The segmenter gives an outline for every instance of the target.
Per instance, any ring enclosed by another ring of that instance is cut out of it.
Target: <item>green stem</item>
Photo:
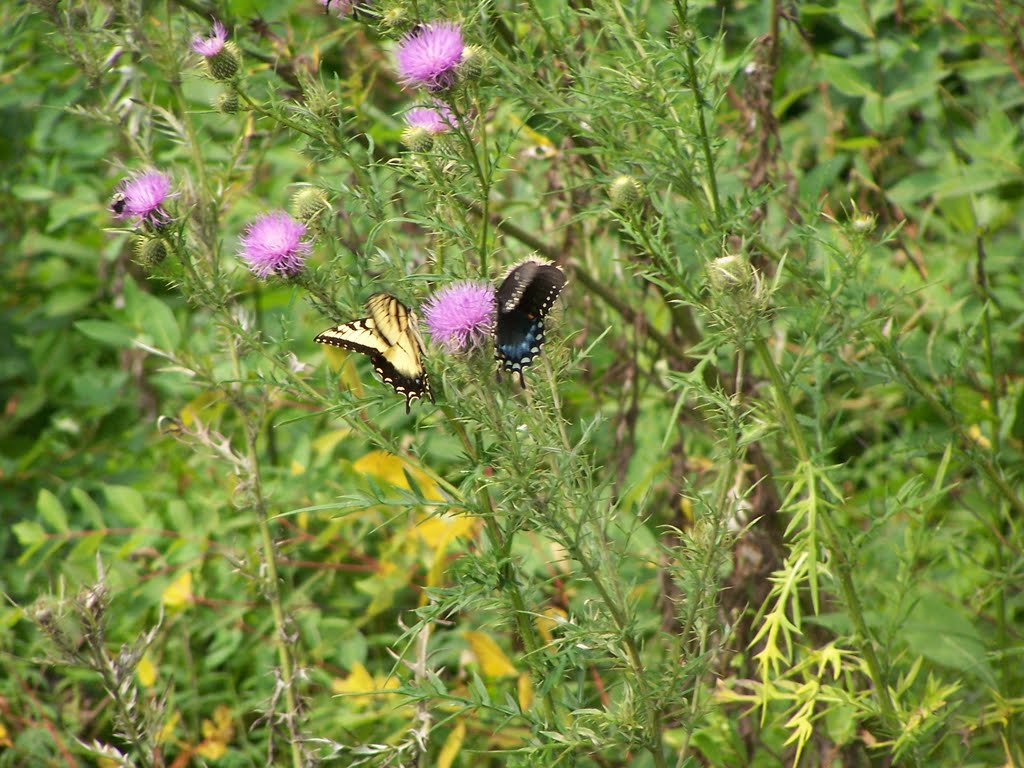
[[[299,712],[294,686],[294,666],[287,638],[287,627],[279,586],[279,576],[276,564],[274,545],[265,498],[263,494],[259,460],[256,443],[259,428],[252,422],[253,416],[245,406],[240,397],[233,397],[246,420],[246,463],[252,488],[253,508],[255,513],[260,536],[266,575],[264,586],[271,608],[275,629],[274,644],[277,650],[284,693],[292,768],[303,768],[303,757],[297,729]],[[231,343],[230,348],[235,381],[241,386],[242,374],[237,345]]]
[[[505,536],[497,521],[491,500],[486,491],[480,490],[479,501],[486,532],[491,546],[500,558],[501,578],[500,588],[506,593],[512,603],[513,615],[518,635],[531,662],[531,666],[540,666],[542,661],[543,643],[527,609],[517,579],[514,567],[510,558],[511,539]],[[545,719],[556,732],[563,732],[559,719],[558,710],[552,694],[551,686],[542,681],[544,712]]]
[[[719,227],[724,222],[717,183],[714,153],[712,148],[705,115],[707,105],[701,87],[695,52],[695,43],[685,38],[694,35],[688,24],[687,6],[684,0],[674,0],[677,18],[684,41],[687,74],[698,120],[701,148],[705,159],[711,202]]]

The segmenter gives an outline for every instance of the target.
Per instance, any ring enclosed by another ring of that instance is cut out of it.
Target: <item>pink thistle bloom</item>
[[[434,341],[442,345],[451,353],[481,345],[492,331],[495,311],[495,292],[493,286],[481,282],[467,281],[447,286],[439,290],[424,304],[423,309],[426,325]]]
[[[168,196],[170,188],[170,180],[168,176],[158,171],[145,171],[122,181],[115,196],[115,202],[112,208],[116,218],[134,218],[137,222],[146,221],[153,224],[162,224],[170,219],[161,206]]]
[[[409,110],[405,115],[405,121],[409,126],[421,128],[432,134],[443,133],[454,127],[455,117],[451,110],[441,102],[437,102],[436,107],[417,107]]]
[[[273,273],[283,276],[292,276],[300,272],[304,267],[305,259],[311,248],[311,242],[301,240],[306,230],[306,226],[282,210],[269,212],[258,217],[250,223],[240,240],[240,255],[248,264],[254,274],[264,278]]]
[[[205,57],[210,58],[219,54],[223,50],[227,36],[227,31],[220,21],[215,20],[212,27],[212,33],[210,37],[204,38],[198,35],[194,35],[191,45],[191,49],[195,52]]]
[[[396,53],[397,64],[401,82],[405,85],[423,85],[432,90],[440,90],[454,85],[457,67],[461,61],[464,45],[460,25],[450,22],[440,22],[426,25],[402,39]]]

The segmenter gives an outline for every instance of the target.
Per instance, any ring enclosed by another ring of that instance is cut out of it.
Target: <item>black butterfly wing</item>
[[[496,333],[496,358],[500,369],[518,373],[521,385],[525,386],[523,371],[541,351],[545,338],[544,320],[566,283],[566,276],[558,265],[527,261],[511,270],[496,291],[497,314]]]
[[[386,294],[375,294],[368,302],[369,317],[331,328],[318,335],[315,341],[348,349],[368,356],[378,376],[398,393],[405,396],[407,414],[411,409],[411,401],[425,395],[434,401],[427,372],[422,362],[422,343],[416,325],[416,316],[398,300]]]

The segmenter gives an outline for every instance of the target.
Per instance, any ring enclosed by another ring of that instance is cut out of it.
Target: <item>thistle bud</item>
[[[714,290],[721,293],[734,294],[750,286],[754,278],[753,269],[746,259],[737,255],[728,255],[716,259],[706,266],[709,283]]]
[[[409,149],[414,152],[419,153],[427,152],[432,148],[434,140],[434,135],[428,130],[420,126],[409,126],[402,131],[401,139],[402,143]]]
[[[386,29],[395,30],[401,30],[409,25],[409,18],[406,9],[400,5],[395,5],[383,11],[379,17],[380,25]]]
[[[323,212],[329,209],[330,205],[327,197],[323,190],[317,187],[305,187],[300,189],[292,196],[290,208],[292,216],[297,220],[308,223],[320,216]]]
[[[458,69],[459,81],[466,82],[479,79],[486,69],[487,63],[487,55],[485,51],[481,46],[475,45],[469,45],[464,47]]]
[[[218,111],[224,114],[236,114],[239,110],[239,100],[237,92],[233,90],[223,91],[215,100],[214,106]]]
[[[870,214],[858,214],[850,221],[854,232],[860,235],[865,235],[871,232],[875,226],[875,217]]]
[[[141,265],[147,267],[153,267],[163,262],[167,255],[167,246],[163,239],[159,237],[138,236],[135,241],[134,248],[137,262]]]
[[[644,190],[639,181],[630,175],[620,175],[609,185],[608,194],[613,208],[617,210],[626,210],[636,207],[642,199]]]

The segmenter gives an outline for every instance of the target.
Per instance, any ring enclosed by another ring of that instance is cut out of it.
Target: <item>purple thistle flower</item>
[[[169,220],[167,213],[163,210],[162,205],[168,195],[170,188],[170,180],[168,176],[158,171],[148,171],[132,176],[122,181],[115,196],[116,200],[112,208],[116,218],[134,218],[137,222],[146,221],[153,224],[162,224]]]
[[[300,272],[304,266],[305,258],[311,248],[311,242],[301,240],[306,230],[305,225],[295,220],[283,210],[263,214],[250,223],[240,240],[240,255],[248,264],[253,273],[260,277],[266,277],[273,273],[283,276],[292,276]]]
[[[450,87],[455,84],[456,70],[463,54],[464,46],[460,25],[452,22],[440,22],[426,25],[402,39],[396,53],[400,81],[405,85],[422,84],[433,91]]]
[[[424,304],[423,309],[426,325],[434,341],[442,345],[451,353],[480,345],[492,331],[495,308],[495,292],[493,286],[483,282],[466,281],[441,288]]]
[[[195,52],[205,57],[210,58],[219,54],[223,50],[227,36],[227,31],[220,21],[214,20],[212,28],[212,33],[210,37],[204,38],[198,35],[194,35],[191,45],[191,49]]]
[[[455,123],[455,116],[447,106],[440,102],[436,102],[436,107],[417,107],[409,110],[405,115],[405,122],[411,127],[421,128],[432,134],[444,133],[453,127]]]

